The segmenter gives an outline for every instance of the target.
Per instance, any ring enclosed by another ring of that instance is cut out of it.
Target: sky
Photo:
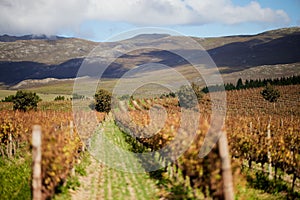
[[[287,27],[300,26],[300,0],[262,0],[258,1],[242,0],[62,0],[0,0],[0,35],[6,34],[15,35],[36,34],[57,35],[71,37],[77,37],[95,41],[106,41],[119,34],[130,30],[145,27],[155,27],[173,30],[187,36],[206,37],[213,37],[233,35],[256,34],[265,31],[274,29]]]

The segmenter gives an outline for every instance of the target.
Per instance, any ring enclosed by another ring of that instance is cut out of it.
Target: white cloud
[[[112,21],[125,22],[138,25],[153,26],[176,25],[189,25],[187,24],[199,25],[209,23],[234,24],[249,22],[254,22],[271,24],[286,24],[290,22],[289,16],[282,10],[274,10],[270,8],[262,8],[258,2],[251,2],[245,6],[236,6],[229,0],[210,0],[208,1],[198,0],[107,0],[35,0],[0,0],[0,33],[12,33],[16,34],[31,33],[40,33],[55,34],[59,32],[66,31],[75,32],[79,30],[81,24],[88,20]]]

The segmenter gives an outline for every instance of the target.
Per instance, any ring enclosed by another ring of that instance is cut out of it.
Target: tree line
[[[202,89],[202,92],[206,93],[211,92],[226,90],[236,90],[245,89],[262,87],[267,86],[267,82],[268,83],[272,85],[293,85],[300,84],[300,76],[293,76],[289,77],[284,77],[272,79],[261,79],[251,80],[253,79],[243,81],[240,77],[235,85],[232,83],[227,83],[222,86],[223,85],[215,85],[207,87],[207,86]]]

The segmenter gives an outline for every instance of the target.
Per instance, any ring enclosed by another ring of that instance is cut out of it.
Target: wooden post
[[[9,147],[8,151],[9,153],[9,157],[12,157],[12,135],[13,134],[9,133]]]
[[[270,149],[268,147],[268,154],[267,152],[268,160],[268,167],[269,175],[269,179],[272,179],[272,161]],[[270,128],[271,118],[270,116],[269,122],[267,128],[267,133],[268,145],[270,148],[271,144],[271,133]]]
[[[33,127],[32,138],[32,154],[33,158],[32,163],[32,190],[33,200],[41,200],[42,198],[42,190],[41,192],[42,187],[41,168],[41,161],[42,157],[41,148],[41,126],[37,125],[34,125]]]
[[[70,138],[73,139],[73,127],[74,129],[73,121],[70,121]]]
[[[75,167],[74,166],[71,170],[71,176],[75,176],[76,175],[75,171]]]
[[[219,150],[219,154],[221,159],[222,173],[223,185],[224,199],[227,200],[232,200],[234,199],[233,182],[231,167],[231,163],[229,154],[227,137],[226,134],[226,132],[222,132],[220,135],[219,141],[218,142]]]

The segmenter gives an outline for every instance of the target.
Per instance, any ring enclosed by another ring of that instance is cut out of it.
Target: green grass
[[[252,188],[248,186],[239,186],[241,185],[237,186],[237,191],[235,191],[235,199],[237,200],[241,199],[248,200],[277,200],[286,199],[286,194],[281,193],[275,194],[271,194],[267,193],[262,190]]]
[[[58,188],[55,195],[53,199],[56,200],[67,200],[71,199],[70,189],[71,190],[76,190],[81,185],[79,180],[79,176],[87,176],[87,170],[86,172],[87,167],[91,164],[90,155],[88,152],[82,152],[80,156],[80,158],[81,162],[79,164],[75,165],[75,175],[73,176],[69,176],[65,184],[59,187]]]
[[[86,176],[87,174],[86,168],[91,164],[90,155],[88,152],[82,152],[81,157],[81,162],[75,166],[75,174],[82,176]]]
[[[60,95],[60,96],[64,96],[66,100],[67,99],[70,99],[71,97],[71,95],[61,94],[51,94],[37,93],[38,97],[39,95],[43,101],[53,101],[55,98],[56,97]]]
[[[73,93],[74,81],[64,81],[66,82],[47,84],[48,85],[37,86],[25,89],[28,90],[33,91],[37,93],[44,94],[66,95],[70,95]],[[111,91],[116,83],[117,80],[115,79],[102,79],[100,83],[98,84],[97,88],[103,88]],[[94,78],[90,80],[84,81],[85,82],[81,83],[80,88],[82,90],[87,90],[91,89],[91,88],[95,82]]]
[[[79,181],[78,176],[69,176],[67,180],[65,184],[66,185],[62,185],[57,188],[55,193],[52,199],[57,200],[71,200],[71,195],[69,191],[70,189],[75,190],[80,186],[80,182]]]
[[[43,101],[53,101],[55,97],[59,95],[61,96],[65,96],[65,98],[71,98],[72,92],[73,94],[74,81],[63,81],[65,82],[55,83],[50,83],[50,84],[31,87],[20,89],[21,90],[31,91],[36,93],[40,96]],[[97,87],[97,88],[101,88],[112,91],[117,80],[115,79],[103,79]],[[12,90],[1,88],[0,89],[0,100],[5,98],[6,96],[13,95],[15,94],[17,90]],[[87,90],[91,88],[95,82],[95,80],[91,80],[91,81],[87,80],[87,81],[80,85],[82,91]]]
[[[59,95],[64,96],[66,97],[64,98],[71,98],[71,95],[65,94],[60,91],[57,92],[59,93],[55,93],[56,92],[52,91],[53,93],[49,93],[37,90],[32,89],[28,89],[30,90],[26,90],[29,91],[36,92],[39,97],[44,101],[53,101],[55,97]],[[1,100],[10,95],[15,95],[16,91],[17,90],[0,90],[0,100]]]
[[[10,159],[6,158],[0,157],[0,198],[3,199],[23,199],[21,200],[31,199],[31,155],[27,155],[23,158],[18,158],[18,157]]]
[[[13,90],[5,90],[1,89],[0,92],[0,100],[5,98],[6,97],[10,95],[13,95],[17,92]]]
[[[99,195],[104,199],[158,199],[156,186],[155,181],[150,178],[149,174],[145,172],[139,173],[125,172],[112,167],[113,166],[105,165],[102,169],[101,175],[99,178],[103,182],[97,187],[99,187],[98,191],[101,191]],[[115,145],[126,151],[131,151],[132,147],[132,144],[128,142],[127,134],[123,133],[115,124],[112,120],[108,120],[102,124],[103,131],[96,132],[95,135],[103,135],[108,141],[109,139],[111,145]],[[92,147],[95,141],[100,150],[101,154],[112,159],[116,159],[117,162],[124,161],[124,164],[129,165],[136,165],[133,167],[138,167],[139,164],[142,169],[141,164],[134,155],[123,156],[121,159],[117,153],[109,150],[110,149],[103,144],[98,143],[96,138],[92,137]],[[104,161],[100,159],[102,163]],[[120,165],[124,165],[121,162]]]
[[[53,94],[57,96],[58,95],[71,95],[73,90],[73,82],[65,82],[67,83],[62,83],[50,84],[41,86],[31,87],[33,88],[28,88],[25,90],[33,91],[37,93],[46,94]]]
[[[63,111],[71,111],[72,109],[72,102],[70,101],[53,101],[51,102],[43,101],[38,104],[38,110],[44,111],[48,110]]]
[[[41,111],[53,110],[56,111],[72,111],[72,102],[70,101],[43,101],[38,103],[38,107],[37,109]],[[3,110],[13,110],[13,103],[9,102],[0,102],[0,111]]]

